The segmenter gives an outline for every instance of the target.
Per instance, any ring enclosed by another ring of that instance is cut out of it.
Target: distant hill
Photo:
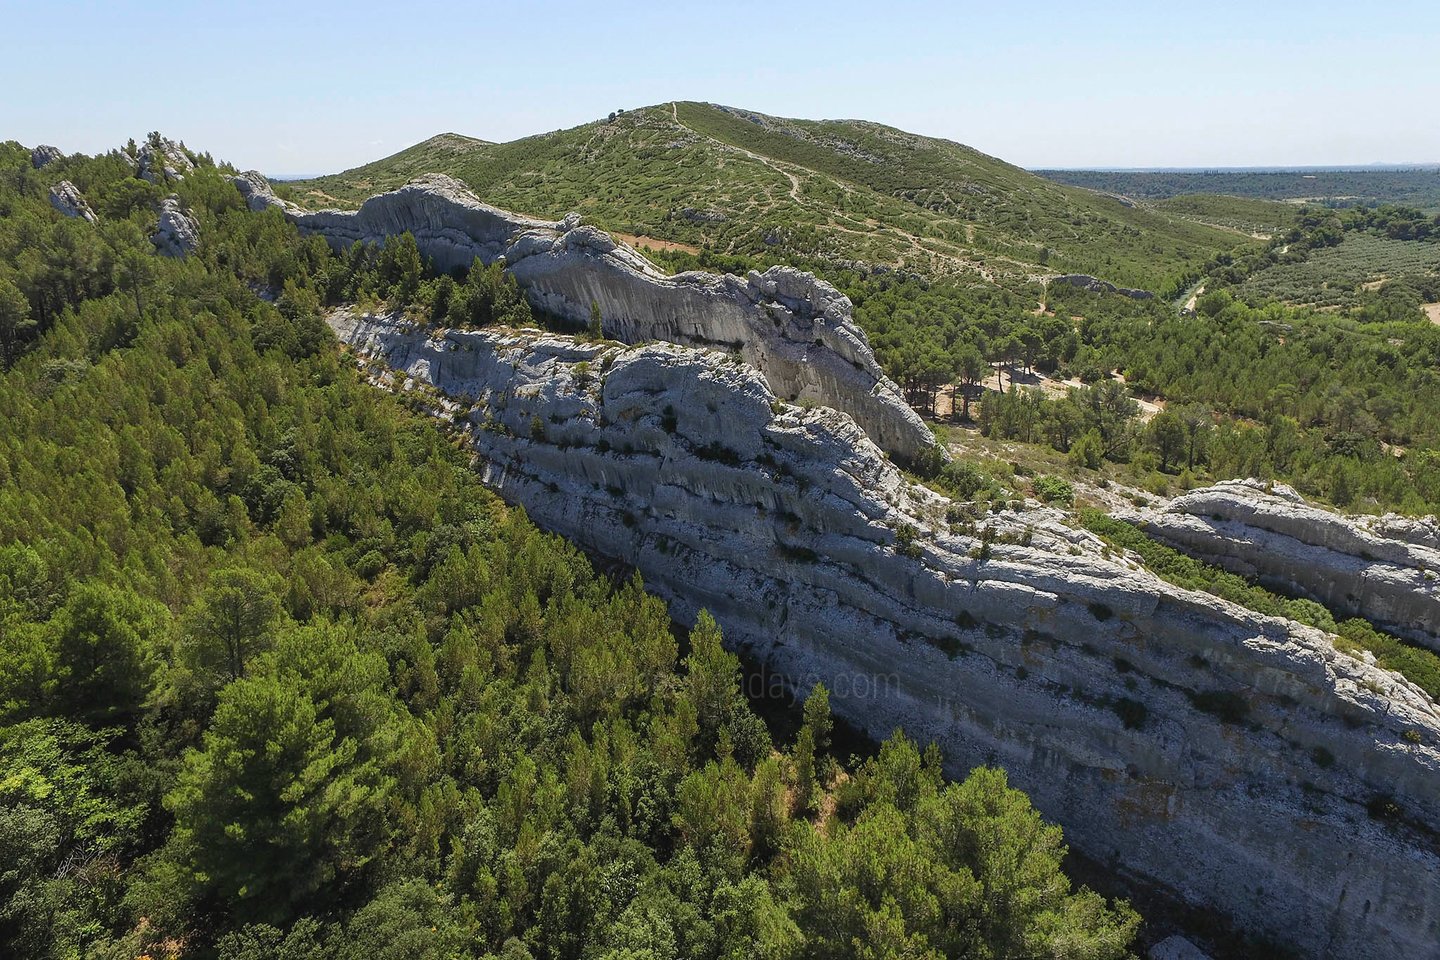
[[[1089,273],[1126,286],[1159,289],[1191,266],[1251,239],[1255,226],[1160,209],[1061,185],[963,145],[858,120],[790,120],[713,104],[677,102],[624,112],[574,128],[497,144],[446,133],[352,171],[288,184],[287,194],[305,206],[350,206],[426,172],[445,172],[462,179],[487,203],[553,218],[575,209],[600,227],[646,240],[775,259],[841,261],[856,260],[934,275],[970,274],[1011,287],[1039,274]]]
[[[1276,201],[1306,201],[1341,206],[1358,205],[1399,204],[1433,212],[1440,209],[1440,166],[1424,168],[1356,169],[1309,168],[1290,170],[1232,170],[1192,171],[1168,170],[1142,171],[1038,170],[1034,172],[1056,182],[1140,200],[1156,200],[1190,194],[1217,194]]]

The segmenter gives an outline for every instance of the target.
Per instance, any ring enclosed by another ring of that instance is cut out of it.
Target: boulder
[[[1146,300],[1154,298],[1155,294],[1150,291],[1120,287],[1110,282],[1089,275],[1071,274],[1055,276],[1050,278],[1051,283],[1073,286],[1092,292],[1101,293],[1114,293],[1134,299]]]
[[[33,169],[40,169],[49,164],[63,158],[63,153],[55,146],[41,144],[35,147],[31,153],[31,161]]]
[[[51,206],[65,216],[71,218],[81,218],[92,224],[98,219],[78,189],[69,180],[63,180],[48,189]]]
[[[178,180],[194,169],[194,165],[183,145],[167,138],[161,137],[156,145],[147,140],[140,146],[136,156],[137,176],[151,183],[160,183],[165,180]]]
[[[198,221],[182,207],[178,196],[172,195],[162,201],[155,231],[151,234],[151,239],[160,254],[171,257],[183,257],[196,250],[200,241],[200,230]]]

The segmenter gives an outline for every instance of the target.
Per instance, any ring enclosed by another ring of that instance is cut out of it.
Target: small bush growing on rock
[[[1372,797],[1367,804],[1367,811],[1371,818],[1383,822],[1396,822],[1402,818],[1403,812],[1398,803],[1389,795],[1382,794]]]
[[[1123,697],[1111,701],[1111,708],[1121,720],[1123,725],[1127,729],[1137,730],[1142,728],[1148,716],[1148,710],[1143,702],[1130,698]]]
[[[1074,489],[1071,484],[1061,478],[1053,476],[1040,476],[1035,479],[1033,485],[1036,496],[1046,503],[1056,503],[1066,506],[1073,505],[1075,497]]]
[[[717,442],[712,442],[695,449],[695,455],[702,459],[721,463],[728,466],[735,466],[739,464],[741,459],[738,453]]]
[[[1241,725],[1248,718],[1249,706],[1246,700],[1239,694],[1232,691],[1215,690],[1213,691],[1193,692],[1188,694],[1192,703],[1197,709],[1216,717],[1225,723]]]
[[[921,556],[922,550],[918,540],[918,530],[912,525],[907,523],[900,526],[896,531],[897,541],[897,552],[906,557],[913,559],[917,559]]]

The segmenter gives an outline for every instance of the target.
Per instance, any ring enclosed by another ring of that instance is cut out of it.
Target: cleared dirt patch
[[[1440,324],[1440,303],[1431,303],[1429,304],[1423,304],[1422,307],[1431,323]]]
[[[694,245],[623,233],[616,232],[611,234],[617,239],[638,250],[642,247],[650,247],[651,249],[671,251],[680,251],[696,255],[700,254],[700,248]]]

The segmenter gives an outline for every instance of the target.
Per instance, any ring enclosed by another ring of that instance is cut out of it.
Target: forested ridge
[[[778,743],[741,694],[739,664],[707,617],[680,642],[661,603],[634,581],[617,583],[480,487],[461,449],[400,399],[372,389],[337,349],[318,312],[326,301],[416,298],[459,320],[514,319],[522,304],[498,275],[476,270],[465,284],[425,277],[411,240],[333,258],[320,239],[301,239],[276,211],[253,215],[208,157],[181,181],[146,184],[125,154],[67,158],[33,171],[27,150],[0,146],[0,329],[7,336],[0,419],[0,942],[12,957],[597,957],[1124,957],[1139,925],[1133,910],[1072,887],[1062,872],[1063,840],[994,769],[946,783],[937,753],[896,735],[866,761],[836,762],[824,688],[806,698],[798,735]],[[149,240],[159,197],[173,191],[200,222],[201,246],[184,260],[157,257]],[[63,176],[92,203],[100,223],[60,217],[45,192]]]

